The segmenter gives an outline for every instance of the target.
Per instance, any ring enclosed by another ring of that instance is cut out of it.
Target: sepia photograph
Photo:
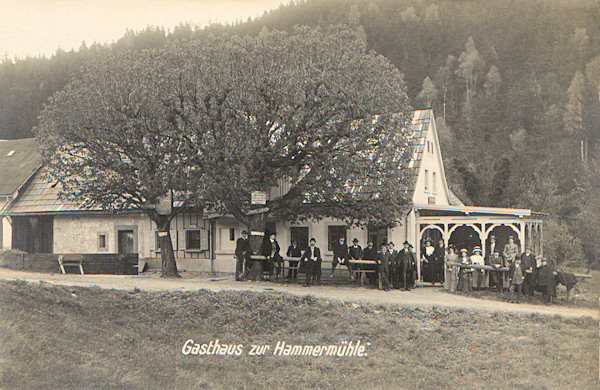
[[[596,389],[600,383],[600,0],[0,0],[0,389]]]

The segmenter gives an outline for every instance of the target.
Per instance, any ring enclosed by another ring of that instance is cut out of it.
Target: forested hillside
[[[160,46],[171,40],[201,39],[205,34],[256,34],[262,29],[289,29],[298,24],[317,26],[342,23],[351,26],[361,33],[370,48],[391,60],[405,75],[409,95],[415,108],[432,107],[436,114],[449,185],[466,204],[531,208],[549,213],[546,225],[546,251],[557,260],[595,260],[599,251],[600,231],[600,144],[600,8],[596,0],[563,1],[554,0],[524,1],[496,0],[479,1],[337,0],[310,0],[290,4],[254,20],[230,26],[215,25],[199,30],[183,25],[170,34],[154,27],[138,33],[131,32],[111,46],[84,45],[76,52],[58,52],[52,58],[6,59],[0,65],[0,138],[29,137],[42,105],[55,91],[61,89],[90,57],[111,50],[126,50]]]

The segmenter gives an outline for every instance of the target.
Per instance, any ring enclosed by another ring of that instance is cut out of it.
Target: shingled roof
[[[37,150],[37,148],[34,137],[25,139],[7,140],[0,140],[0,196],[8,196],[12,195],[38,170],[41,165],[41,157]]]
[[[45,181],[43,173],[44,169],[40,169],[23,192],[6,211],[7,214],[59,213],[64,212],[89,211],[100,211],[98,210],[83,209],[76,204],[65,200],[58,199],[58,194],[61,186]],[[407,182],[407,187],[398,189],[411,196],[414,192],[416,183],[416,177],[419,170],[425,145],[426,133],[430,126],[433,114],[431,110],[418,110],[414,112],[412,123],[408,128],[402,130],[408,142],[398,146],[396,158],[401,158],[407,152],[413,152],[409,164],[400,168],[410,171]],[[38,157],[29,159],[28,164],[36,168],[30,168],[28,178],[39,166],[39,158],[32,138],[28,140],[17,140],[32,148],[29,152]],[[463,205],[455,195],[451,194],[451,204]],[[5,173],[8,169],[2,169]]]

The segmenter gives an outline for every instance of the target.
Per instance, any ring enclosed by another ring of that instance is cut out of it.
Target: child
[[[521,265],[521,259],[518,257],[516,257],[511,265],[509,269],[509,278],[511,282],[511,287],[513,291],[513,298],[512,302],[519,303],[519,295],[521,294],[521,290],[524,279],[524,271]]]

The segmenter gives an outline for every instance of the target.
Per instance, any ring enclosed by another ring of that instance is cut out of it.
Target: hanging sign
[[[267,196],[265,191],[252,191],[251,194],[251,204],[254,205],[266,205]]]

